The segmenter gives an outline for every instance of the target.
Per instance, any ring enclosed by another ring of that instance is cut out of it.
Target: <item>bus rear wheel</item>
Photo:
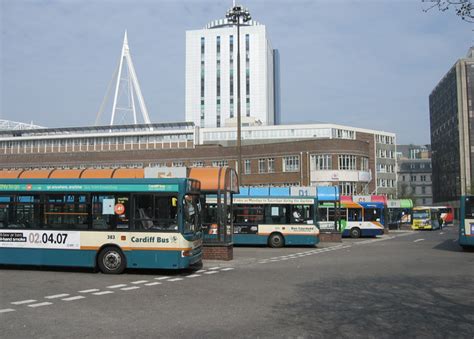
[[[268,242],[270,247],[275,248],[280,248],[284,246],[284,240],[281,234],[278,233],[274,233],[270,235],[269,240]]]
[[[126,259],[123,253],[118,247],[109,246],[102,249],[99,254],[98,259],[98,265],[101,272],[105,274],[119,274],[123,272],[126,267]]]
[[[361,230],[359,228],[355,227],[350,230],[350,237],[353,238],[360,238],[361,236]]]

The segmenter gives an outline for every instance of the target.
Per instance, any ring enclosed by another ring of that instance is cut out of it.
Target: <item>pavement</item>
[[[344,239],[342,243],[322,243],[315,247],[289,247],[278,249],[263,247],[235,247],[233,261],[205,261],[202,269],[196,271],[130,270],[121,275],[105,275],[88,270],[68,269],[0,267],[0,338],[26,338],[101,337],[105,338],[190,337],[259,337],[308,338],[312,337],[373,338],[423,337],[438,338],[474,338],[474,252],[463,252],[456,243],[457,229],[449,227],[439,231],[392,231],[387,235],[375,238]]]

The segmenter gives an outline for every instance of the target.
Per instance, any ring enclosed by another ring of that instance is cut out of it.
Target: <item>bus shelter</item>
[[[334,232],[341,232],[341,219],[340,210],[341,198],[338,187],[334,186],[317,186],[317,195],[319,215],[319,222],[321,233],[325,232],[329,233]]]
[[[227,167],[198,167],[189,169],[188,177],[194,179],[199,180],[201,184],[202,226],[204,235],[204,259],[211,259],[232,260],[233,256],[233,210],[232,206],[233,194],[239,193],[239,187],[237,174],[234,169]]]

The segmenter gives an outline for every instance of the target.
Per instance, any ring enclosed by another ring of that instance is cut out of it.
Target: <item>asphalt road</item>
[[[474,338],[474,252],[462,252],[456,243],[457,232],[452,226],[441,231],[426,232],[394,232],[376,239],[345,240],[341,243],[324,243],[315,248],[287,248],[279,249],[243,247],[234,249],[235,260],[230,262],[206,261],[202,270],[196,272],[150,271],[130,271],[120,276],[110,276],[83,270],[49,269],[24,269],[0,267],[0,338],[97,337],[109,338],[170,337],[321,337],[374,338],[395,337]]]

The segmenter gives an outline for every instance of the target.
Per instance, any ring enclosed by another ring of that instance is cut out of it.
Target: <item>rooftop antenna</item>
[[[151,124],[143,96],[140,88],[128,45],[127,31],[125,31],[121,55],[118,66],[114,73],[112,80],[108,87],[107,91],[96,118],[95,125],[98,125],[103,110],[108,98],[113,80],[116,79],[115,91],[112,109],[111,113],[110,126],[114,125],[114,124],[118,111],[133,112],[133,123],[137,125],[137,112],[135,104],[135,97],[137,98],[143,120],[147,124]],[[119,94],[123,93],[127,96],[127,106],[119,106],[118,103]],[[122,71],[126,74],[122,78]]]

